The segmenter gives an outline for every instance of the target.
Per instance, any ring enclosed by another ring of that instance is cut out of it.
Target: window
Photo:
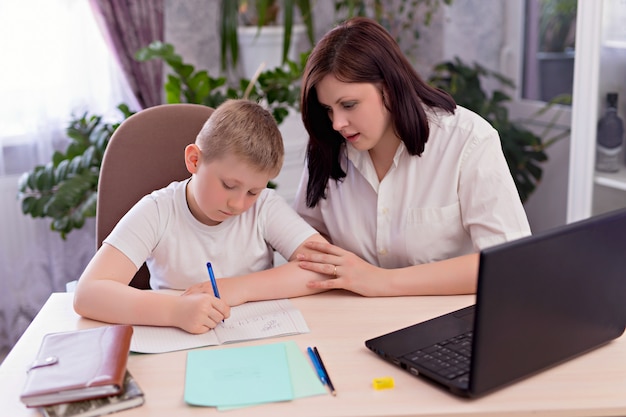
[[[0,2],[0,36],[3,46],[3,62],[0,73],[0,175],[23,172],[38,164],[47,162],[54,148],[65,148],[65,128],[72,115],[79,115],[86,111],[111,117],[116,116],[116,106],[122,102],[133,103],[117,65],[104,42],[93,16],[88,1],[80,0],[22,0]]]

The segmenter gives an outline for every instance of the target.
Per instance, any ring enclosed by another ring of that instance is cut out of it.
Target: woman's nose
[[[348,124],[347,119],[346,117],[336,112],[335,112],[332,119],[332,125],[334,130],[339,131],[343,130]]]

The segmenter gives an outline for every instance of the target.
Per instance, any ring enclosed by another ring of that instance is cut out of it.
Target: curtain
[[[163,0],[90,0],[95,15],[110,48],[114,53],[140,106],[144,108],[154,106],[162,103],[163,68],[161,62],[157,60],[139,62],[134,59],[135,53],[141,48],[147,46],[152,42],[158,40],[163,40],[164,32]]]
[[[0,1],[0,48],[3,54],[0,69],[0,231],[0,351],[11,347],[52,292],[64,290],[67,282],[77,279],[95,251],[95,222],[91,218],[82,229],[72,232],[64,242],[57,232],[49,231],[49,219],[33,219],[22,214],[17,197],[17,179],[21,173],[50,161],[53,150],[65,150],[68,140],[65,131],[70,119],[85,112],[101,115],[109,122],[119,122],[122,116],[115,106],[125,102],[132,110],[138,110],[138,105],[117,63],[109,51],[94,19],[89,3],[83,0],[20,0],[16,1]]]
[[[36,165],[48,162],[53,149],[65,149],[66,143],[64,131],[70,117],[86,111],[103,115],[109,119],[117,121],[121,116],[115,108],[120,102],[127,102],[132,109],[137,107],[136,101],[129,92],[118,66],[111,57],[94,21],[89,5],[84,0],[22,0],[0,2],[0,45],[3,52],[0,76],[0,175],[24,172]]]

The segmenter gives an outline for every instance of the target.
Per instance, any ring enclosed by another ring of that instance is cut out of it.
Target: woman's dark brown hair
[[[390,113],[395,132],[403,142],[411,155],[422,155],[429,135],[429,128],[424,106],[440,108],[454,114],[456,104],[450,95],[427,84],[417,73],[386,29],[373,20],[359,17],[349,20],[332,29],[316,44],[307,61],[302,80],[301,111],[304,125],[309,135],[307,154],[309,177],[307,187],[307,206],[313,207],[324,197],[328,179],[341,180],[347,175],[340,166],[340,149],[345,140],[339,132],[335,131],[326,111],[318,101],[316,86],[325,76],[331,74],[340,81],[350,83],[372,83],[380,86],[385,96],[384,103]]]

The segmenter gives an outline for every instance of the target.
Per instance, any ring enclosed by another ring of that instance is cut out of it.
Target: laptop
[[[366,347],[385,360],[416,376],[425,378],[459,396],[478,397],[596,348],[622,335],[626,322],[626,208],[555,228],[542,233],[481,250],[480,257],[476,301],[474,305],[365,341]]]

